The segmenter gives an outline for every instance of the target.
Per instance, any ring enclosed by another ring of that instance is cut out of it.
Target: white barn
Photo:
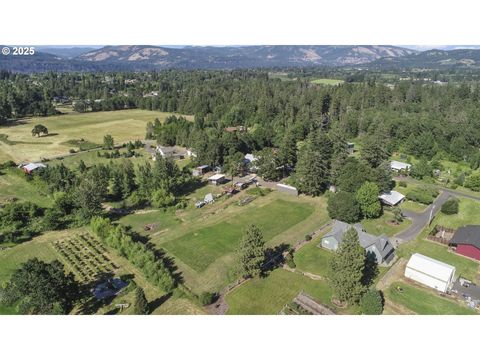
[[[444,293],[451,288],[454,281],[456,267],[450,265],[415,252],[411,257],[407,264],[405,271],[405,277],[437,290]]]

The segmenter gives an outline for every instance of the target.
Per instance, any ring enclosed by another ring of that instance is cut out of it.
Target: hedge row
[[[116,250],[118,254],[128,260],[142,272],[148,281],[167,292],[172,291],[176,286],[175,280],[171,272],[162,259],[157,258],[152,250],[148,249],[144,244],[133,241],[132,237],[127,232],[121,225],[114,225],[107,219],[99,217],[94,217],[91,221],[91,228],[94,234],[106,245]]]

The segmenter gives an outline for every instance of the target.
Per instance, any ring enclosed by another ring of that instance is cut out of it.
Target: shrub
[[[285,262],[289,267],[293,269],[296,268],[296,265],[294,261],[293,255],[290,253],[285,256]]]
[[[407,188],[405,187],[407,187],[407,183],[404,181],[399,181],[399,184],[397,184],[401,187]]]
[[[459,200],[456,198],[450,198],[442,205],[441,210],[441,212],[447,215],[450,215],[457,214],[459,210]]]
[[[306,234],[305,237],[305,241],[307,241],[307,242],[312,240],[312,236],[310,234]]]
[[[432,188],[426,187],[419,187],[414,189],[407,193],[406,197],[410,200],[418,202],[424,204],[428,205],[431,204],[438,195],[438,190]]]
[[[464,186],[474,191],[480,191],[480,174],[474,174],[470,176],[465,180]]]
[[[200,302],[203,306],[209,305],[215,302],[218,297],[218,294],[214,293],[206,292],[204,292],[198,296],[198,298]]]
[[[382,314],[383,310],[383,297],[380,291],[374,290],[376,289],[371,289],[366,292],[362,297],[360,301],[360,306],[363,314],[370,315],[378,315]]]

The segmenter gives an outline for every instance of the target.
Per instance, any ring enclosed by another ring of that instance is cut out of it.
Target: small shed
[[[208,178],[209,183],[213,185],[219,185],[225,182],[226,181],[225,176],[224,174],[215,174]]]
[[[298,196],[298,189],[292,186],[284,184],[280,184],[280,183],[276,185],[277,190],[291,195]]]
[[[390,190],[392,191],[382,193],[379,197],[380,201],[386,205],[391,206],[395,206],[403,202],[405,198],[405,196],[399,192],[398,192],[394,190]]]
[[[209,165],[201,165],[192,170],[192,175],[195,176],[200,176],[204,174],[209,171],[210,168]]]
[[[44,168],[47,166],[42,163],[29,163],[27,164],[22,166],[23,171],[28,174],[30,174],[36,170]]]
[[[411,257],[407,264],[405,271],[405,277],[437,290],[444,293],[450,289],[453,283],[456,269],[455,267],[415,252]]]

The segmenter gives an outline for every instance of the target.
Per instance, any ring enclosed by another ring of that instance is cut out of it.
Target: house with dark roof
[[[376,236],[365,232],[360,224],[351,225],[341,221],[335,220],[332,230],[323,237],[319,246],[334,251],[336,251],[342,242],[344,233],[348,230],[353,227],[357,232],[360,244],[365,250],[368,256],[375,256],[377,263],[385,265],[391,262],[394,257],[394,249],[388,237],[384,235]]]
[[[478,260],[480,260],[480,225],[468,225],[459,228],[454,234],[452,238],[448,245],[455,249],[456,253]]]

